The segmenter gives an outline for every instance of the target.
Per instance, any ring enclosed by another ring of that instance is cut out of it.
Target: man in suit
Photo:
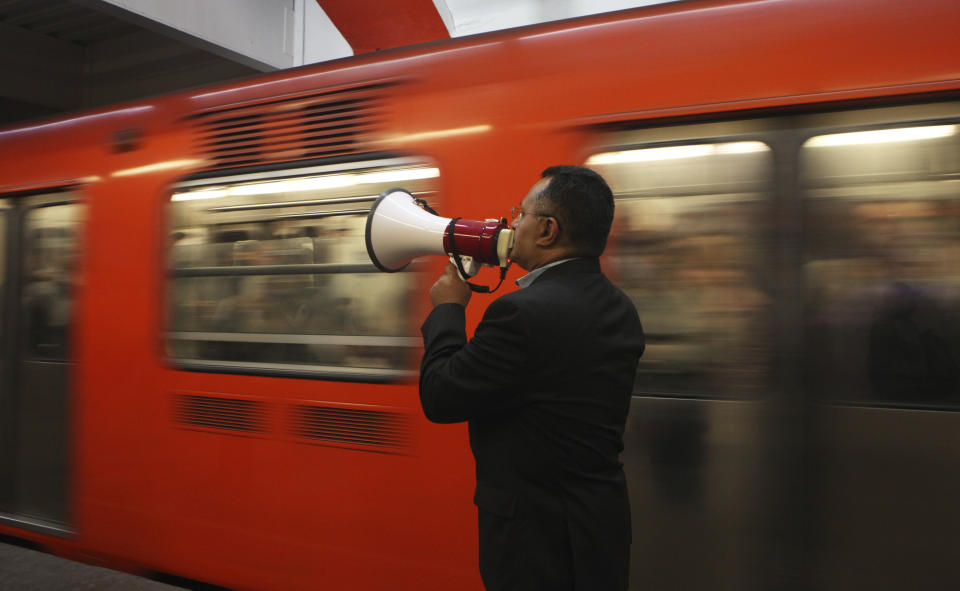
[[[515,232],[511,261],[530,272],[516,282],[522,288],[492,301],[469,343],[465,331],[465,308],[472,294],[451,263],[430,290],[434,308],[422,327],[425,349],[420,378],[420,397],[429,420],[442,423],[467,421],[476,466],[480,573],[488,591],[553,591],[580,590],[621,591],[627,588],[631,537],[629,500],[620,455],[637,362],[644,349],[643,331],[633,303],[602,274],[598,258],[605,248],[615,209],[611,189],[597,173],[579,166],[549,167],[525,197],[512,225]]]

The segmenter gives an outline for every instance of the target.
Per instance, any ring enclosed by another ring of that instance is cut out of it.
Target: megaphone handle
[[[480,266],[473,257],[466,255],[454,255],[449,257],[450,262],[454,264],[457,267],[460,278],[465,281],[471,278],[477,274]]]
[[[470,282],[466,279],[475,275],[479,271],[480,265],[472,256],[462,255],[455,248],[455,242],[453,234],[455,222],[460,218],[453,218],[449,224],[447,230],[450,245],[454,245],[450,260],[456,267],[461,278],[470,288],[473,292],[480,293],[492,293],[498,289],[502,284],[506,274],[507,267],[500,267],[500,280],[496,287],[492,289],[488,286],[477,285]],[[465,258],[467,262],[466,269],[463,262]]]

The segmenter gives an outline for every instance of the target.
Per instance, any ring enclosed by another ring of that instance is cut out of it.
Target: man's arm
[[[434,308],[421,329],[424,339],[425,348],[420,377],[420,398],[426,416],[431,421],[445,423],[465,421],[521,403],[522,388],[518,387],[522,367],[526,360],[526,334],[519,309],[513,304],[500,299],[491,304],[477,328],[473,339],[467,342],[465,328],[465,307],[455,303],[443,303]]]

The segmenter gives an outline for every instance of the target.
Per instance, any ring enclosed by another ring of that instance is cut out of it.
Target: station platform
[[[99,591],[182,591],[186,588],[158,582],[126,573],[76,562],[15,545],[0,542],[0,591],[74,591],[78,590]]]

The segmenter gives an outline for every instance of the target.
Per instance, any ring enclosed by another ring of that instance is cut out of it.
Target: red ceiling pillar
[[[350,45],[356,55],[380,50],[449,38],[449,34],[432,0],[316,0]]]

